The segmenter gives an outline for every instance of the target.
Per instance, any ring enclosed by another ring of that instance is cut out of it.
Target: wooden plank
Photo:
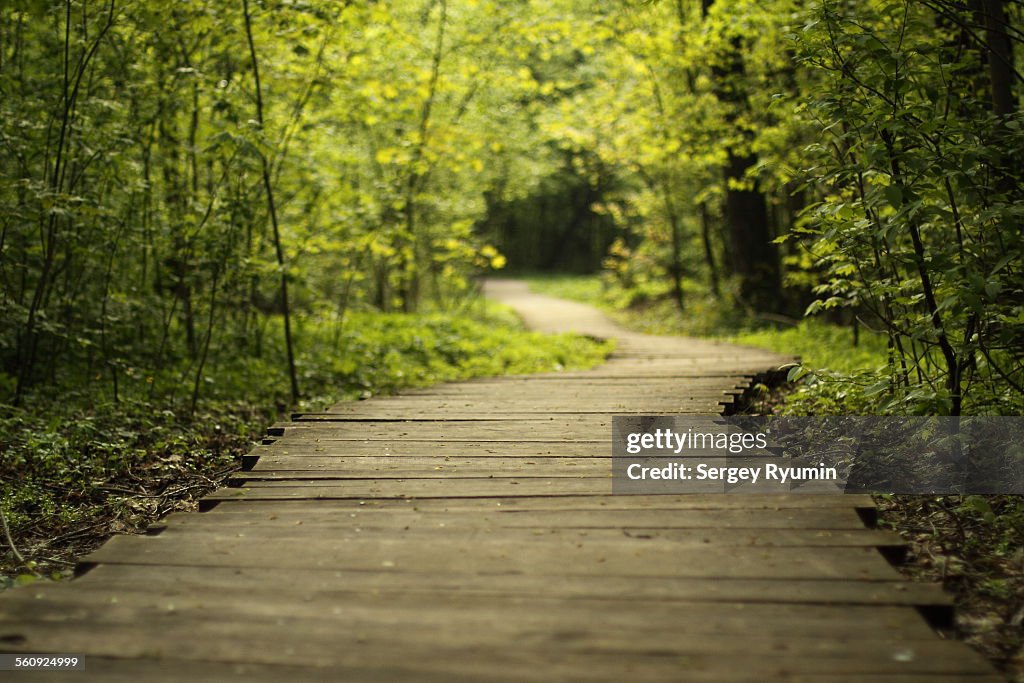
[[[574,417],[550,417],[529,422],[496,420],[453,421],[448,422],[403,420],[395,422],[366,421],[360,422],[299,422],[277,423],[268,429],[268,433],[297,433],[307,437],[329,436],[335,440],[347,439],[360,441],[381,440],[393,442],[405,439],[451,441],[501,441],[528,442],[573,441],[580,437],[594,439],[611,439],[611,417]]]
[[[80,671],[22,671],[18,673],[18,681],[49,683],[82,683],[86,680],[100,680],[109,683],[180,683],[186,681],[249,683],[322,683],[326,681],[358,681],[362,683],[393,683],[397,681],[414,681],[418,683],[468,683],[481,680],[472,674],[441,671],[430,672],[410,670],[399,664],[388,666],[338,666],[324,667],[315,665],[255,663],[251,661],[211,661],[207,658],[192,660],[184,659],[175,652],[168,651],[166,647],[125,659],[123,652],[106,655],[88,654],[86,674]],[[497,674],[496,683],[515,680],[509,675]],[[100,648],[106,652],[112,648]]]
[[[490,455],[483,457],[458,457],[425,455],[413,456],[360,456],[334,455],[323,449],[318,450],[311,449],[305,452],[275,455],[273,450],[261,456],[252,471],[262,473],[274,471],[290,472],[329,473],[392,471],[403,469],[416,470],[435,468],[450,470],[464,469],[477,472],[482,476],[497,472],[541,470],[548,471],[556,468],[560,471],[575,468],[611,471],[612,461],[610,456],[578,457],[544,454],[540,455],[511,457]]]
[[[400,442],[341,440],[324,437],[305,437],[290,434],[275,438],[273,444],[257,446],[249,454],[253,456],[291,456],[306,457],[319,455],[337,457],[449,457],[464,456],[483,457],[523,457],[540,456],[563,457],[586,456],[611,456],[611,441],[560,441],[504,442],[414,440],[408,439]]]
[[[534,497],[543,496],[611,493],[607,485],[611,480],[611,473],[595,474],[581,472],[576,474],[567,473],[550,476],[539,474],[533,476],[493,475],[481,478],[461,475],[437,476],[433,473],[406,477],[372,476],[365,478],[348,476],[338,478],[306,477],[228,480],[232,488],[203,499],[204,503],[228,499],[269,500],[304,500],[388,498],[487,498],[503,495]],[[699,481],[682,484],[667,482],[620,491],[619,495],[647,494],[654,490],[664,493],[713,494],[729,493],[720,482]],[[770,494],[795,489],[773,482],[746,483],[735,491],[740,495]],[[818,482],[801,486],[798,491],[810,494],[828,494],[841,495],[842,491],[829,482]]]
[[[376,402],[344,403],[320,413],[296,413],[292,420],[298,422],[344,421],[344,417],[385,420],[436,420],[438,411],[449,411],[443,418],[459,422],[485,420],[541,420],[550,415],[565,417],[609,416],[617,414],[644,415],[688,415],[694,417],[721,413],[720,405],[733,403],[742,392],[739,388],[689,395],[668,394],[639,401],[617,395],[599,396],[593,395],[587,400],[545,395],[513,397],[505,401],[491,401],[470,396],[460,397],[422,397],[399,404],[380,404]]]
[[[588,510],[580,511],[510,510],[505,508],[438,510],[362,506],[344,509],[305,505],[301,507],[263,506],[238,510],[241,505],[222,505],[205,514],[174,513],[157,525],[157,529],[177,526],[201,529],[225,525],[243,529],[250,526],[262,526],[270,522],[286,526],[294,525],[334,527],[415,528],[444,525],[472,528],[476,526],[535,529],[540,528],[610,529],[629,528],[668,529],[769,529],[860,530],[865,528],[860,517],[853,508],[808,508],[777,510],[769,515],[758,509],[694,509],[667,511],[646,509]]]
[[[723,547],[705,544],[698,554],[671,542],[646,540],[626,545],[623,541],[567,540],[538,534],[526,540],[488,543],[479,535],[471,540],[447,539],[442,543],[426,538],[403,538],[397,535],[339,539],[307,537],[275,540],[272,552],[245,538],[198,535],[190,539],[162,535],[154,537],[116,536],[84,559],[88,563],[151,564],[284,568],[323,567],[358,570],[439,571],[452,568],[472,572],[521,572],[556,573],[570,567],[573,574],[600,574],[626,576],[681,576],[715,578],[891,580],[899,576],[874,548],[832,547],[827,554],[815,548],[789,547]]]
[[[386,405],[428,399],[447,399],[463,397],[472,397],[493,402],[516,397],[532,397],[556,394],[568,398],[589,398],[588,394],[600,392],[633,397],[639,399],[662,396],[666,393],[684,395],[703,392],[710,395],[737,388],[745,388],[751,381],[749,377],[730,377],[656,378],[638,379],[627,375],[615,378],[590,379],[583,377],[572,379],[551,379],[540,381],[500,378],[453,384],[440,384],[404,392],[400,395],[379,397],[372,400]],[[367,401],[342,402],[338,405],[366,405]]]
[[[520,510],[570,510],[574,511],[655,510],[667,511],[686,510],[715,510],[740,509],[773,512],[796,509],[851,509],[867,511],[876,509],[872,497],[861,494],[832,495],[792,494],[762,494],[709,495],[693,494],[671,495],[666,494],[617,496],[605,494],[573,495],[527,497],[497,496],[470,498],[375,499],[370,497],[316,501],[315,505],[326,512],[402,508],[412,510],[473,510],[482,512],[499,509],[512,512]],[[238,511],[265,512],[268,508],[264,502],[235,500],[231,505]],[[309,510],[312,502],[299,500],[274,502],[274,510]]]
[[[440,478],[444,479],[459,478],[550,478],[607,477],[611,472],[611,465],[598,462],[584,465],[560,465],[556,463],[547,463],[523,466],[519,468],[477,466],[459,467],[438,460],[433,463],[426,463],[416,466],[404,466],[400,464],[359,467],[356,463],[345,469],[283,469],[264,467],[259,463],[252,471],[234,473],[230,479],[231,485],[246,485],[254,482],[273,481],[314,481],[325,482],[343,480],[410,479]]]
[[[790,650],[814,650],[823,658],[844,659],[857,642],[904,641],[923,648],[936,644],[935,634],[913,607],[839,605],[636,601],[612,606],[603,600],[546,598],[534,596],[499,596],[406,594],[394,595],[296,591],[265,592],[258,601],[231,591],[196,590],[169,596],[146,591],[101,589],[48,591],[43,599],[3,601],[0,605],[0,638],[20,630],[21,624],[40,627],[92,622],[96,627],[147,624],[150,632],[163,625],[186,624],[196,627],[218,621],[235,624],[241,638],[247,625],[309,624],[309,631],[326,630],[341,643],[359,638],[367,642],[464,648],[500,646],[517,640],[563,646],[567,650],[621,650],[641,640],[648,648],[679,652],[752,652],[764,634],[768,652],[782,642],[790,642]],[[310,633],[293,635],[281,628],[279,643],[297,647]],[[341,664],[345,660],[323,660],[333,654],[328,651],[316,656],[321,661]],[[973,670],[978,663],[966,660]],[[734,642],[740,636],[748,643]]]
[[[327,667],[184,660],[176,657],[124,659],[107,656],[89,656],[89,675],[111,683],[160,683],[190,680],[218,683],[222,681],[253,683],[322,683],[327,680],[367,683],[393,683],[398,680],[416,683],[478,683],[485,680],[489,683],[548,683],[552,680],[571,680],[583,682],[660,681],[673,680],[683,666],[677,659],[647,655],[626,661],[622,656],[606,655],[585,656],[569,654],[563,657],[552,656],[551,663],[537,658],[529,662],[510,662],[507,656],[495,658],[493,668],[466,672],[469,662],[459,662],[460,671],[447,670],[429,671],[416,667],[405,659],[372,667],[363,666]],[[870,680],[879,683],[1005,683],[1005,678],[992,674],[920,674],[908,673],[886,674],[875,673]],[[731,671],[726,679],[719,671],[694,670],[688,668],[687,681],[694,683],[721,683],[724,679],[734,683],[765,683],[763,673]],[[865,683],[865,674],[805,673],[785,672],[786,683]],[[59,683],[82,683],[82,672],[19,672],[19,680]],[[591,663],[589,668],[577,665],[575,670],[571,669],[577,659]]]
[[[439,389],[432,393],[382,398],[368,401],[343,402],[324,412],[335,413],[347,409],[357,410],[370,407],[385,408],[401,408],[405,406],[470,403],[497,406],[505,404],[515,406],[534,401],[554,402],[555,397],[562,404],[584,409],[596,400],[615,400],[631,404],[655,403],[668,399],[686,400],[692,398],[717,398],[725,394],[741,392],[743,388],[719,382],[714,386],[700,387],[681,386],[676,383],[657,383],[638,388],[634,385],[628,388],[576,381],[571,389],[561,389],[557,386],[517,387],[485,386],[446,391]],[[300,414],[317,414],[313,412]]]
[[[517,375],[460,380],[459,385],[473,385],[480,382],[500,380],[512,383],[519,382],[571,381],[576,380],[599,382],[603,381],[672,380],[707,380],[719,378],[727,380],[742,381],[760,376],[783,364],[773,362],[766,365],[757,362],[751,363],[740,361],[729,363],[719,363],[710,368],[702,359],[681,358],[660,362],[636,360],[614,357],[603,365],[590,370],[564,371],[531,375]],[[401,393],[414,393],[423,389],[409,389]]]
[[[329,450],[320,447],[299,450],[280,455],[264,450],[265,455],[248,454],[257,459],[251,470],[238,474],[244,478],[255,478],[256,474],[268,475],[272,472],[322,474],[327,477],[356,473],[396,472],[404,469],[413,472],[460,470],[484,476],[497,473],[566,472],[589,470],[605,473],[611,471],[613,462],[607,453],[586,457],[546,454],[519,456],[488,455],[483,457],[431,455],[427,454],[403,456],[375,455],[350,456],[344,453],[344,447]]]
[[[357,458],[331,457],[323,453],[318,456],[304,457],[300,456],[259,458],[250,469],[233,474],[231,480],[242,485],[247,482],[271,480],[313,480],[326,481],[342,479],[479,477],[576,477],[580,476],[605,477],[613,472],[613,458],[607,457],[571,458],[567,457],[475,458],[417,457]],[[777,461],[777,456],[770,453],[724,458],[720,456],[703,457],[698,453],[687,453],[674,458],[676,462],[697,459],[708,466],[761,466],[768,462]]]
[[[328,482],[251,482],[246,487],[221,489],[202,499],[207,502],[234,500],[310,500],[388,498],[490,498],[504,496],[568,496],[582,494],[611,494],[610,473],[604,477],[495,479],[491,478],[409,479],[340,480]]]
[[[534,393],[545,391],[558,393],[578,391],[582,387],[603,387],[613,391],[621,389],[644,390],[652,387],[671,388],[708,388],[718,390],[729,387],[748,386],[754,379],[754,375],[741,373],[722,373],[718,374],[698,372],[653,375],[639,378],[629,373],[609,373],[606,365],[604,370],[585,371],[570,374],[513,376],[478,378],[455,383],[433,385],[426,387],[403,390],[401,394],[373,399],[385,401],[398,401],[406,397],[449,395],[490,390],[489,395],[496,396],[508,391],[520,391]]]
[[[558,477],[536,476],[532,477],[504,476],[474,477],[470,476],[393,478],[377,477],[366,479],[311,479],[247,480],[244,487],[222,489],[202,499],[208,502],[230,500],[346,499],[355,498],[488,498],[506,496],[560,496],[612,494],[611,471],[601,475],[589,476],[585,473]],[[657,484],[664,493],[725,494],[722,482],[710,481],[664,482]],[[770,480],[744,484],[736,495],[771,494],[788,488]],[[816,488],[806,487],[808,495],[819,493],[842,495],[841,490],[826,482]]]
[[[358,541],[390,535],[403,539],[426,540],[437,543],[472,541],[485,544],[498,542],[523,543],[542,537],[547,541],[619,543],[622,553],[638,544],[649,545],[655,542],[681,549],[716,547],[752,548],[757,547],[838,547],[905,548],[907,544],[895,533],[868,529],[848,530],[736,528],[716,530],[708,529],[667,529],[654,527],[630,526],[612,528],[560,526],[556,519],[550,524],[528,527],[513,527],[487,524],[471,519],[450,519],[433,525],[417,525],[412,522],[399,528],[394,525],[376,526],[342,521],[332,524],[308,524],[303,520],[290,524],[269,520],[243,526],[213,522],[202,525],[168,525],[162,533],[167,538],[203,535],[211,538],[262,540],[269,542],[318,535],[329,535],[333,542]]]
[[[535,420],[546,420],[553,416],[587,416],[606,417],[614,415],[681,415],[698,416],[713,412],[721,412],[723,406],[733,404],[737,398],[733,395],[723,394],[715,398],[670,400],[637,408],[619,401],[602,403],[592,402],[584,407],[572,407],[564,403],[556,403],[542,400],[534,401],[525,401],[505,407],[470,403],[409,405],[402,408],[369,408],[327,413],[313,417],[304,414],[294,423],[307,425],[311,423],[363,421],[390,422],[405,422],[413,420],[421,422],[471,422],[478,421],[525,422]]]
[[[534,630],[500,628],[450,609],[441,611],[450,621],[416,619],[409,625],[402,618],[419,616],[415,610],[387,610],[376,623],[349,609],[338,609],[349,620],[286,616],[269,619],[246,611],[196,619],[187,607],[177,608],[169,615],[158,606],[136,610],[118,604],[114,609],[96,613],[97,620],[93,633],[79,627],[95,613],[82,608],[73,610],[82,618],[65,618],[55,624],[31,619],[20,629],[42,648],[61,638],[58,628],[63,623],[73,635],[65,636],[76,652],[144,656],[168,650],[167,641],[175,642],[174,656],[274,664],[305,662],[321,667],[383,666],[399,654],[416,662],[416,668],[446,670],[448,659],[471,660],[480,673],[504,658],[519,666],[528,666],[546,655],[623,657],[639,639],[645,649],[632,654],[633,665],[673,658],[677,667],[682,664],[724,675],[734,672],[783,668],[802,673],[890,674],[911,672],[974,675],[989,673],[982,661],[962,644],[951,646],[930,635],[913,640],[887,628],[872,639],[844,636],[826,628],[817,639],[798,626],[796,635],[743,637],[736,631],[757,628],[746,619],[737,629],[704,635],[687,630],[685,623],[658,631],[640,629],[632,640],[617,623],[595,633],[596,627],[565,618],[553,623],[528,623]],[[161,641],[158,634],[139,635],[137,625],[123,622],[134,615],[166,633],[167,640]],[[310,633],[302,639],[286,631],[302,624],[304,618]],[[585,671],[594,663],[582,658],[575,665]],[[110,611],[125,615],[111,624]],[[235,653],[226,650],[224,639],[234,644]],[[509,657],[508,650],[524,650],[522,655]],[[772,626],[783,628],[791,624],[768,622]],[[270,636],[275,628],[283,633],[275,639]],[[887,634],[900,640],[882,640]],[[666,669],[656,667],[662,677]]]
[[[529,599],[460,598],[437,602],[438,597],[346,596],[340,603],[330,594],[275,593],[266,600],[254,601],[215,591],[172,596],[101,591],[69,593],[67,601],[50,597],[39,611],[31,609],[41,601],[24,601],[25,614],[18,613],[17,602],[0,615],[0,635],[13,626],[29,645],[45,647],[47,637],[57,636],[81,652],[116,647],[121,655],[141,654],[166,638],[176,644],[175,655],[208,658],[245,657],[265,662],[309,661],[323,666],[380,665],[385,650],[416,658],[417,666],[475,654],[483,667],[504,656],[509,642],[529,643],[526,653],[609,654],[619,657],[639,640],[647,652],[682,657],[723,673],[739,659],[741,670],[749,670],[752,661],[781,666],[792,659],[801,663],[792,669],[813,672],[904,672],[917,669],[968,673],[985,671],[980,662],[940,646],[914,612],[906,609],[808,606],[634,602],[630,609],[605,610],[601,624],[592,619],[600,604]],[[232,629],[234,650],[224,650],[225,629]],[[506,618],[493,620],[495,608]],[[88,622],[90,629],[73,628]]]
[[[524,595],[572,600],[581,598],[627,604],[635,599],[677,602],[789,603],[795,604],[920,606],[938,608],[952,605],[952,597],[936,585],[898,580],[890,581],[721,579],[697,579],[681,577],[645,577],[641,582],[629,577],[603,575],[519,574],[483,575],[451,569],[443,572],[416,571],[415,576],[387,571],[355,571],[303,568],[290,569],[101,564],[74,582],[75,590],[149,591],[166,596],[191,593],[197,590],[235,592],[250,597],[269,585],[278,590],[301,588],[303,595],[326,590],[337,594],[468,594],[480,596]],[[41,600],[38,588],[49,589],[50,585],[25,588],[26,597]]]
[[[610,383],[635,381],[636,377],[631,367],[623,368],[628,364],[626,360],[616,359],[588,370],[567,370],[530,374],[487,376],[470,378],[453,383],[424,387],[404,389],[401,394],[409,393],[414,395],[438,386],[472,386],[499,382],[509,384],[529,385],[548,382],[568,382],[579,380]],[[731,379],[737,381],[749,381],[762,374],[767,369],[756,364],[733,370],[718,371],[706,369],[699,364],[687,361],[680,366],[678,363],[664,367],[662,373],[653,373],[639,379],[666,380],[694,380]]]
[[[686,415],[695,416],[722,412],[722,405],[731,405],[737,398],[733,395],[724,393],[713,397],[689,397],[652,402],[640,407],[615,399],[590,402],[584,406],[574,407],[566,403],[547,400],[522,401],[503,408],[495,404],[485,405],[468,402],[456,404],[428,403],[391,408],[356,408],[323,414],[318,417],[302,414],[295,424],[362,421],[393,422],[414,420],[424,422],[520,421],[545,420],[552,416],[592,416],[605,417],[615,415]]]
[[[384,408],[400,408],[408,406],[470,402],[475,404],[499,406],[505,404],[517,406],[535,401],[552,402],[557,398],[560,403],[578,409],[586,409],[596,401],[617,401],[646,408],[645,404],[656,403],[670,399],[682,400],[703,398],[707,399],[718,398],[725,394],[742,393],[746,386],[720,381],[704,386],[691,386],[681,385],[677,382],[652,383],[638,388],[636,384],[619,386],[604,384],[591,384],[577,379],[569,389],[557,386],[539,386],[531,387],[511,386],[503,388],[499,386],[462,387],[457,390],[436,389],[432,392],[379,398],[367,401],[356,401],[337,404],[325,412],[334,413],[371,407]]]
[[[104,624],[93,630],[76,627],[82,622],[67,620],[64,634],[57,623],[29,622],[21,630],[44,647],[54,642],[67,642],[74,651],[122,657],[150,657],[164,652],[178,659],[208,660],[270,665],[300,662],[346,675],[332,680],[380,680],[371,672],[386,671],[397,680],[435,680],[437,674],[481,681],[509,680],[662,681],[789,681],[793,680],[836,681],[896,681],[912,673],[957,676],[962,683],[989,674],[963,644],[934,642],[895,643],[882,641],[836,643],[823,639],[769,638],[682,638],[677,630],[665,635],[677,637],[660,650],[653,644],[629,656],[613,647],[613,639],[587,638],[589,631],[566,630],[544,637],[539,633],[492,645],[454,647],[446,644],[466,631],[477,640],[499,630],[486,623],[473,630],[434,623],[417,641],[393,640],[376,629],[354,634],[343,620],[307,620],[305,639],[290,634],[301,622],[281,618],[275,622],[207,619],[193,622],[155,613],[153,627],[142,634],[136,624]],[[394,625],[404,635],[401,622]],[[168,641],[178,645],[171,651]]]

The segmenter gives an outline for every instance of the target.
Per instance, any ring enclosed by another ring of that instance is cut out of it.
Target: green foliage
[[[880,336],[861,331],[854,345],[854,331],[848,327],[841,327],[812,319],[802,321],[797,325],[780,329],[764,329],[736,334],[730,338],[737,343],[750,345],[799,356],[805,365],[819,370],[842,373],[853,373],[872,369],[884,365],[886,361],[885,339]]]
[[[750,326],[762,312],[816,315],[845,326],[858,322],[865,339],[880,332],[887,345],[881,362],[859,370],[864,397],[850,407],[893,413],[1018,413],[1024,405],[1024,279],[1022,275],[1024,118],[1020,108],[1021,10],[1017,3],[895,2],[867,3],[716,0],[711,3],[637,3],[593,10],[592,39],[601,48],[583,67],[604,72],[547,114],[544,131],[606,177],[617,178],[593,205],[621,229],[604,262],[607,284],[600,297],[644,330],[658,332],[715,333]],[[775,247],[780,250],[783,292],[765,297],[776,267]],[[760,234],[760,214],[766,204],[774,241]],[[673,317],[666,300],[687,312]]]
[[[742,327],[759,312],[820,313],[846,325],[856,318],[889,338],[882,396],[892,412],[1000,411],[1024,394],[1021,169],[1024,135],[1013,68],[1021,18],[1019,5],[995,2],[1007,14],[982,23],[964,3],[715,0],[709,3],[453,0],[332,4],[259,2],[210,6],[197,0],[98,4],[75,0],[17,1],[1,11],[0,75],[0,397],[20,403],[35,388],[98,379],[116,393],[133,372],[176,387],[194,404],[208,392],[209,351],[230,338],[241,356],[261,368],[264,350],[282,333],[279,316],[344,319],[356,310],[458,309],[477,276],[506,264],[491,239],[539,267],[561,263],[584,269],[603,259],[610,299],[655,321],[669,320],[664,300],[690,313],[677,329],[693,332]],[[192,383],[162,375],[188,358]],[[297,333],[289,356],[310,353]]]
[[[791,369],[789,375],[795,385],[778,410],[779,414],[798,415],[876,414],[885,409],[876,388],[887,366],[886,341],[879,335],[860,331],[854,344],[854,331],[848,327],[842,327],[816,320],[804,320],[795,326],[782,329],[763,329],[745,332],[728,337],[729,341],[768,349],[800,357],[800,364]]]
[[[486,197],[515,198],[554,161],[530,148],[529,122],[518,117],[523,103],[552,93],[521,65],[522,55],[541,50],[545,60],[564,60],[568,22],[497,2],[261,3],[212,5],[197,1],[100,3],[18,0],[0,10],[0,213],[3,217],[0,268],[0,399],[21,402],[33,387],[51,384],[69,370],[117,386],[129,366],[152,376],[187,355],[201,375],[208,340],[231,337],[242,355],[258,359],[280,313],[344,316],[355,307],[411,311],[422,305],[451,309],[471,291],[474,276],[502,267],[505,259],[472,229],[486,211]]]
[[[273,418],[274,410],[235,398],[233,402],[207,402],[197,414],[181,413],[165,403],[138,398],[112,403],[80,391],[46,402],[34,396],[33,409],[7,409],[0,421],[0,509],[8,520],[17,549],[27,560],[24,566],[8,553],[5,542],[0,557],[0,585],[20,585],[43,577],[60,578],[58,571],[69,567],[76,555],[89,551],[110,534],[141,530],[176,507],[190,508],[188,502],[215,488],[227,473],[238,468],[237,459],[260,437],[262,426]]]
[[[850,306],[886,330],[891,353],[884,392],[889,398],[885,410],[960,414],[966,404],[981,412],[1005,410],[1008,398],[1018,405],[1024,368],[1019,361],[1024,283],[1019,266],[1024,245],[1019,227],[1023,202],[1018,168],[1010,160],[1024,152],[1020,113],[993,114],[982,74],[983,61],[1003,58],[962,27],[974,20],[967,8],[949,3],[881,3],[858,7],[854,14],[846,4],[827,1],[818,4],[798,38],[804,64],[813,69],[818,92],[807,101],[806,120],[822,131],[823,139],[808,148],[820,199],[808,212],[808,221],[797,234],[827,273],[809,312]]]

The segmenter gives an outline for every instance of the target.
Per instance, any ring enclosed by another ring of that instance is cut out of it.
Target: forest
[[[805,362],[788,370],[797,390],[776,400],[782,412],[1018,416],[1024,408],[1024,118],[1022,111],[1024,4],[1016,0],[220,0],[7,0],[0,7],[0,504],[9,573],[34,575],[70,564],[60,549],[100,532],[136,528],[213,485],[269,420],[284,411],[454,378],[594,365],[610,347],[583,337],[542,338],[478,295],[480,278],[504,271],[530,275],[538,288],[599,302],[629,325],[730,337],[804,354]],[[974,518],[1019,536],[1024,513],[1015,502],[977,498],[966,503]]]

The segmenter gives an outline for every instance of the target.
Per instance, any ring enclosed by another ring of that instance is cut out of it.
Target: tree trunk
[[[756,188],[742,189],[731,187],[726,191],[725,210],[729,238],[732,246],[733,267],[740,280],[740,297],[744,303],[759,311],[771,311],[777,309],[780,297],[780,283],[777,248],[772,239],[769,227],[767,204],[764,193]],[[754,155],[738,155],[729,149],[726,177],[727,184],[732,185],[731,181],[745,182],[745,172],[757,162]]]
[[[727,150],[728,160],[725,170],[725,216],[733,270],[740,283],[739,295],[742,303],[760,311],[774,311],[778,309],[781,297],[778,252],[771,235],[766,197],[762,191],[746,177],[746,172],[756,164],[756,155],[731,148]],[[731,105],[733,110],[725,115],[728,125],[737,125],[740,112],[750,108],[745,95],[735,84],[746,74],[742,51],[737,39],[733,39],[723,64],[713,66],[712,71],[716,81],[715,94],[722,101]],[[702,0],[702,15],[706,18],[714,0]],[[732,87],[723,87],[727,80],[733,81]]]
[[[300,394],[297,379],[291,326],[287,271],[280,232],[276,206],[271,179],[269,162],[265,154],[261,151],[262,178],[266,197],[268,212],[272,227],[272,234],[277,264],[280,271],[280,291],[283,313],[284,333],[292,403],[297,403]],[[262,133],[264,127],[264,112],[257,56],[252,31],[248,0],[242,0],[246,34],[252,65],[258,127]]]
[[[1018,106],[1013,91],[1014,76],[1012,43],[1007,32],[1007,19],[1003,0],[980,0],[984,16],[986,40],[988,51],[988,65],[993,111],[996,115],[1006,116],[1015,112]]]
[[[420,260],[424,251],[428,265],[430,260],[429,240],[422,240],[420,234],[421,228],[417,225],[416,202],[418,193],[424,183],[426,173],[416,169],[423,159],[428,143],[432,113],[437,95],[437,89],[444,49],[447,23],[447,0],[440,0],[440,13],[434,47],[431,59],[431,74],[428,86],[428,93],[421,112],[417,143],[414,147],[405,189],[405,237],[399,244],[400,271],[399,289],[404,313],[417,310],[420,296]],[[404,240],[408,240],[409,254],[402,254]]]
[[[683,240],[682,222],[671,196],[671,188],[666,185],[663,189],[665,205],[671,227],[671,245],[672,253],[670,261],[670,265],[673,287],[673,296],[677,309],[681,312],[685,312],[685,303],[683,287],[683,264],[682,260]]]
[[[720,297],[720,289],[718,269],[714,252],[711,233],[711,219],[706,202],[702,201],[699,206],[699,210],[702,230],[702,238],[706,264],[709,270],[709,280],[711,292],[716,298]]]

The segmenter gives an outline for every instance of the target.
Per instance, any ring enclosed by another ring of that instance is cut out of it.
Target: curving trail
[[[38,585],[0,595],[0,651],[85,654],[87,672],[16,674],[10,680],[458,682],[587,681],[980,683],[1000,680],[981,658],[962,644],[939,639],[931,625],[950,616],[950,600],[936,588],[904,581],[888,560],[900,556],[900,539],[868,527],[875,509],[869,497],[830,495],[611,495],[610,422],[611,414],[720,413],[752,379],[787,360],[764,351],[693,339],[655,337],[624,332],[591,307],[534,295],[516,281],[491,281],[487,293],[515,307],[530,326],[543,331],[576,331],[620,340],[610,361],[594,371],[489,379],[438,386],[398,396],[338,405],[323,413],[293,415],[246,458],[246,470],[202,502],[202,512],[174,514],[145,536],[117,536],[83,562],[80,578],[66,584]]]

